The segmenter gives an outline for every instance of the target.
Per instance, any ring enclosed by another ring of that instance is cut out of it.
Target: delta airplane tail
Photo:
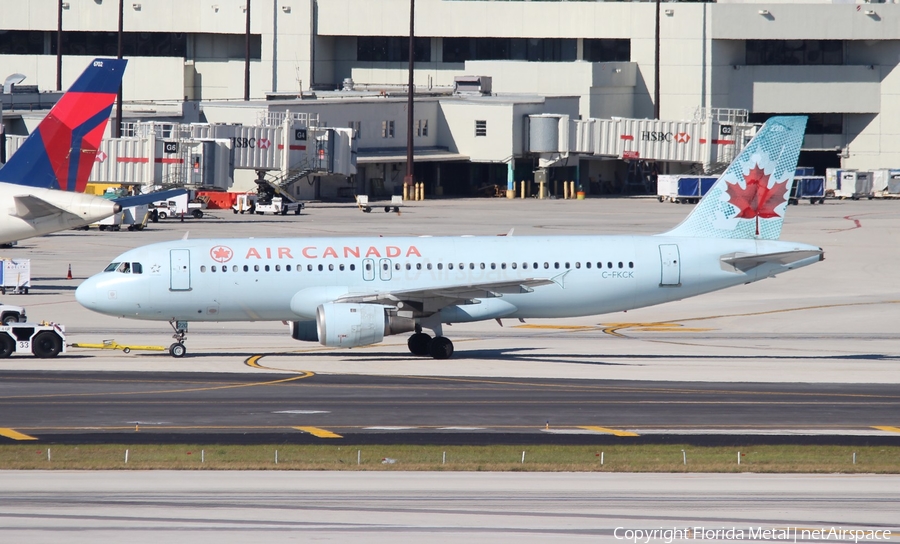
[[[123,60],[98,58],[94,60],[52,109],[46,117],[0,170],[0,182],[39,188],[56,189],[73,192],[84,192],[104,132],[119,88],[127,61]]]
[[[683,222],[662,236],[774,240],[779,238],[794,176],[807,118],[803,116],[780,116],[770,118],[752,140],[732,163],[687,218]]]

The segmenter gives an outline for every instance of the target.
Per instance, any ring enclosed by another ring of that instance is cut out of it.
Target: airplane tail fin
[[[777,240],[780,235],[806,125],[806,116],[779,116],[770,118],[683,222],[670,231],[662,234],[666,236]]]
[[[46,117],[0,170],[0,182],[4,182],[34,187],[80,192],[84,191],[119,88],[127,60],[97,58],[93,61],[51,110]]]

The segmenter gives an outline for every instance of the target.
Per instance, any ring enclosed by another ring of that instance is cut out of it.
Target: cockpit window
[[[104,272],[111,272],[115,271],[118,267],[120,263],[118,262],[113,262],[108,265],[104,270]]]
[[[126,262],[122,263],[121,263],[117,270],[117,272],[126,273],[131,273],[131,268],[130,263]]]
[[[135,274],[142,274],[142,267],[141,263],[140,263],[134,262],[136,263],[132,263],[132,273]]]

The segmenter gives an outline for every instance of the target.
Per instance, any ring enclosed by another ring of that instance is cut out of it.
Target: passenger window
[[[339,266],[339,270],[342,271],[346,270],[345,269],[345,265],[344,264],[340,264]]]
[[[554,263],[554,268],[557,269],[561,268],[560,267],[560,264],[557,262]]]
[[[485,263],[480,263],[480,269],[482,269],[482,270],[486,268]]]
[[[437,269],[440,270],[444,269],[443,268],[443,264],[442,263],[438,263],[437,265]]]
[[[422,267],[421,263],[417,263],[416,265],[416,269],[421,271]]]
[[[607,268],[613,269],[611,268],[613,268],[613,264],[612,262],[608,262],[607,264]]]
[[[564,265],[565,269],[570,269],[570,263],[566,262]]]
[[[539,267],[538,263],[537,262],[533,263],[533,269],[538,269]]]
[[[254,265],[254,271],[259,273],[260,269],[259,265]]]
[[[291,270],[291,265],[286,265],[285,270],[288,272],[292,271]]]
[[[528,269],[528,263],[526,262],[524,262],[522,266],[524,270],[525,269]]]
[[[506,263],[501,263],[501,269],[505,270],[506,268]]]
[[[313,272],[313,265],[309,264],[307,266],[307,270],[311,272],[312,270]]]
[[[411,270],[411,265],[410,263],[406,263],[406,270]]]
[[[461,269],[461,270],[465,268],[465,267],[464,263],[459,263],[459,269]]]
[[[211,272],[215,272],[217,271],[217,267],[214,265],[212,265],[211,268]]]
[[[142,267],[141,263],[132,263],[132,273],[135,274],[142,274]]]
[[[496,265],[495,263],[491,263],[490,266],[492,270],[495,270],[496,269]]]
[[[334,270],[334,266],[333,264],[329,264],[328,267],[329,271],[333,271]],[[387,265],[384,267],[387,268]]]
[[[576,262],[575,264],[575,268],[578,269],[582,268],[581,267],[581,263],[580,262]]]
[[[203,272],[206,272],[206,267],[205,265],[201,265],[200,270],[201,274]]]
[[[618,268],[623,268],[623,262],[618,262]]]
[[[469,263],[469,266],[470,270],[474,270],[475,266],[474,263]]]
[[[591,267],[591,262],[586,262],[585,265],[587,269],[590,269]]]
[[[353,271],[355,271],[355,264],[351,264],[350,266],[350,270]]]
[[[224,264],[221,268],[221,272],[225,273],[226,272],[228,271],[228,267],[225,265]]]
[[[269,265],[265,265],[264,268],[265,271],[268,272],[270,271],[270,267]]]
[[[549,269],[549,263],[547,262],[544,263],[544,268],[547,269]]]
[[[108,265],[104,270],[104,272],[111,272],[116,271],[120,263],[116,262],[113,262]]]
[[[237,265],[233,265],[232,270],[234,272],[238,272],[239,270]]]
[[[629,262],[628,265],[629,268],[634,268],[634,264],[633,262]]]
[[[281,271],[281,269],[280,265],[275,265],[275,271],[277,272]]]
[[[372,269],[371,263],[366,263],[365,266],[365,270],[367,271],[371,271]]]
[[[517,269],[517,264],[516,262],[512,262],[511,264],[511,268],[513,269]]]
[[[453,263],[448,263],[448,270],[453,270],[454,266],[453,268]]]
[[[248,265],[244,265],[243,267],[243,271],[248,273],[249,269]]]
[[[427,271],[428,270],[432,270],[432,265],[433,264],[430,263],[426,264]]]
[[[398,263],[396,263],[395,266],[395,270],[400,271],[401,269],[401,265]]]
[[[324,268],[322,264],[319,264],[317,268],[318,268],[318,272],[319,270],[320,272],[324,270]]]

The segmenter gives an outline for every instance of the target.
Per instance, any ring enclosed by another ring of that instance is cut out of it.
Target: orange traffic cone
[[[68,265],[68,270],[66,279],[70,280],[73,279],[72,273],[71,264]]]

